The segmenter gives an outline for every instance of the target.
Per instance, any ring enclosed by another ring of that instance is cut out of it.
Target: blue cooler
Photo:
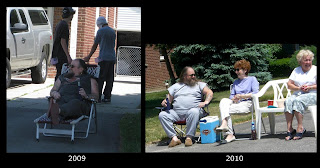
[[[218,116],[206,116],[208,117],[201,118],[200,121],[200,129],[201,139],[201,143],[213,143],[219,141],[220,141],[220,133],[215,131],[215,128],[219,127],[219,120]]]

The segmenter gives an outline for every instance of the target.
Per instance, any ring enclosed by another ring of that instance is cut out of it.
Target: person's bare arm
[[[94,43],[92,46],[91,50],[87,57],[86,56],[83,60],[86,62],[88,62],[93,54],[96,50],[98,46],[98,43]]]
[[[98,84],[96,80],[92,78],[91,79],[91,94],[88,95],[89,100],[90,99],[94,99],[97,100],[99,99]]]
[[[162,102],[161,104],[163,107],[167,107],[167,104],[166,97]],[[173,100],[173,96],[172,96],[169,94],[168,93],[168,98],[170,103],[172,103]]]
[[[207,86],[205,86],[203,90],[203,94],[206,95],[206,98],[204,102],[200,102],[199,105],[200,108],[205,107],[205,105],[208,105],[212,99],[213,97],[213,93],[211,89]]]
[[[64,52],[65,52],[66,55],[68,60],[68,64],[71,64],[72,60],[68,51],[67,43],[66,39],[63,38],[62,37],[60,42]]]
[[[297,91],[301,89],[301,87],[296,86],[294,83],[294,81],[289,79],[288,84],[287,82],[288,88],[289,89],[293,91]]]
[[[57,79],[55,82],[53,87],[50,92],[50,96],[57,100],[58,99],[61,97],[60,93],[58,91],[60,87],[61,83],[60,79]]]

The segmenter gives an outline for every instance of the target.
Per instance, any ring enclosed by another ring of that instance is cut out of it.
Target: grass
[[[126,113],[121,119],[119,124],[120,130],[120,152],[131,153],[140,153],[141,151],[141,112],[133,114]]]
[[[165,96],[168,92],[166,91],[159,91],[161,92],[147,93],[146,92],[145,99],[145,135],[146,139],[145,140],[146,144],[156,143],[160,141],[162,141],[168,139],[162,127],[158,118],[159,110],[154,108],[156,107],[160,107],[161,103]],[[222,98],[226,98],[230,96],[230,92],[228,89],[227,91],[215,92],[213,94],[213,98],[209,106],[209,111],[211,116],[219,116],[220,119],[219,104],[219,103]],[[259,98],[260,104],[260,106],[267,106],[267,100],[273,100],[273,90],[271,86],[263,96]],[[245,122],[251,120],[251,113],[244,115],[233,115],[232,118],[233,124],[237,124]],[[267,115],[265,112],[262,116],[262,117],[266,117]],[[263,86],[265,85],[260,85],[260,90]],[[281,114],[283,113],[279,113],[277,114]]]

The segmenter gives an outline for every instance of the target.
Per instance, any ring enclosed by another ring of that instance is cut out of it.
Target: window
[[[19,9],[19,13],[21,17],[23,23],[27,25],[28,28],[28,26],[27,22],[25,16],[25,15],[22,9]]]
[[[29,14],[33,25],[48,25],[48,20],[46,16],[45,11],[39,10],[29,10]]]
[[[19,20],[18,15],[16,11],[17,10],[12,10],[10,14],[10,27],[14,27],[14,24],[19,23]]]

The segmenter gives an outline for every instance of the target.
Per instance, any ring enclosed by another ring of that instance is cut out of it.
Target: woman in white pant
[[[259,92],[259,83],[256,78],[257,77],[251,76],[247,76],[251,68],[250,62],[245,60],[241,60],[234,63],[235,72],[238,76],[238,79],[234,81],[230,96],[229,98],[224,98],[221,100],[219,105],[221,118],[222,120],[221,126],[216,129],[218,131],[225,131],[228,135],[225,140],[226,142],[230,142],[236,139],[233,132],[232,122],[230,114],[239,113],[244,113],[250,111],[252,104],[251,95]]]

